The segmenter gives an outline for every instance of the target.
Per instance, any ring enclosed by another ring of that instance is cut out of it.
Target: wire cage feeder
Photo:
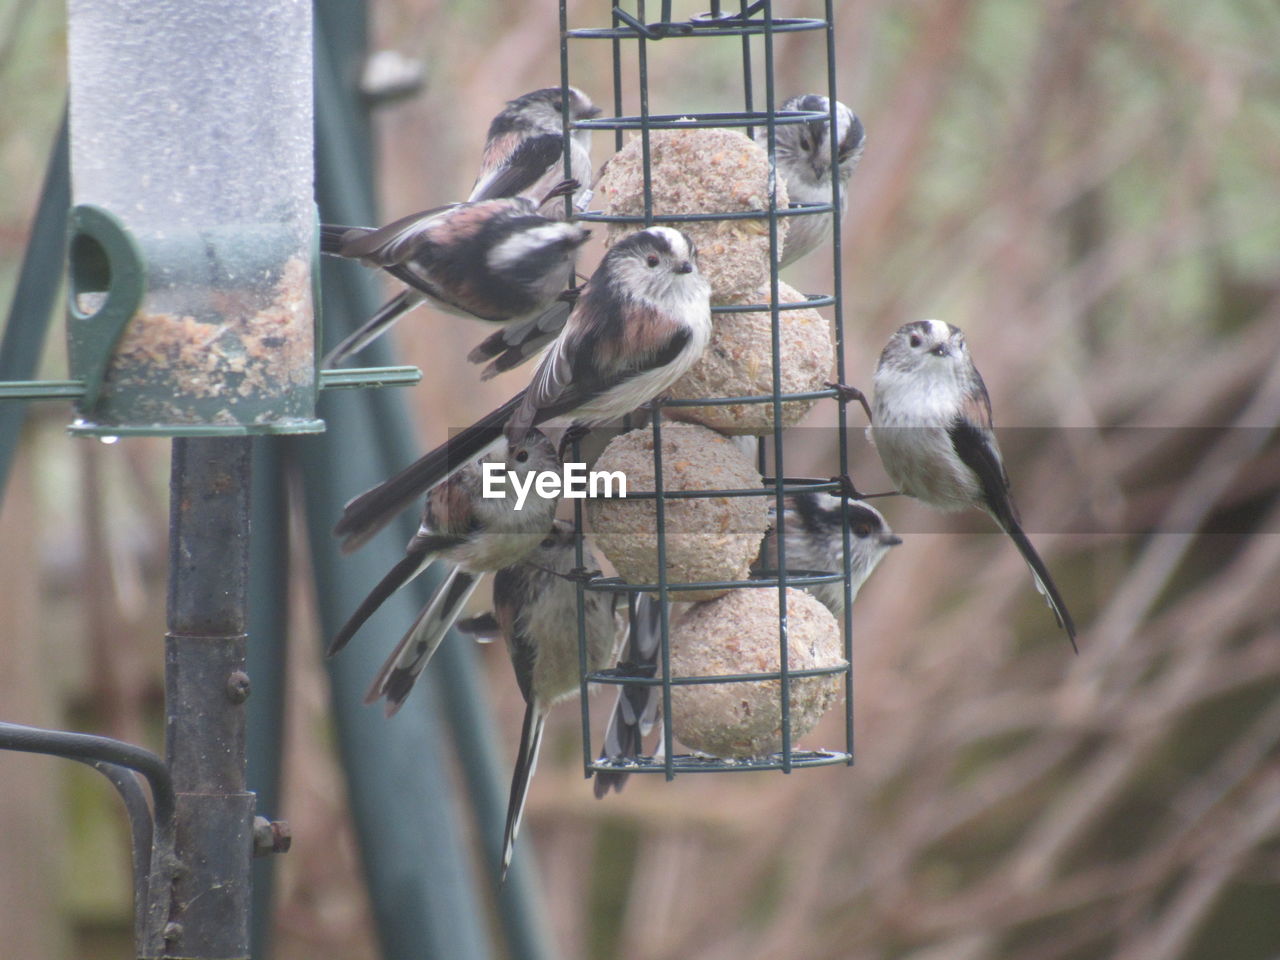
[[[655,481],[652,490],[626,492],[628,499],[655,500],[658,576],[652,584],[599,577],[577,584],[584,770],[588,777],[598,773],[662,773],[670,781],[677,773],[776,770],[853,763],[853,716],[850,530],[844,524],[842,569],[838,572],[787,569],[784,532],[784,497],[803,491],[843,493],[849,490],[846,404],[858,394],[846,388],[842,312],[839,177],[831,175],[832,195],[826,202],[779,204],[777,184],[776,134],[783,125],[824,121],[837,130],[833,1],[825,0],[820,17],[775,17],[771,0],[711,3],[710,10],[677,19],[671,2],[610,5],[608,27],[570,27],[565,0],[560,1],[562,94],[571,86],[570,45],[606,42],[611,45],[614,115],[570,122],[565,101],[566,175],[571,130],[612,131],[616,150],[622,150],[626,131],[639,138],[643,173],[643,213],[631,215],[582,212],[578,220],[641,226],[752,219],[767,225],[769,243],[768,302],[711,306],[713,314],[757,312],[770,315],[772,390],[761,394],[705,399],[659,399],[650,406]],[[666,214],[654,212],[650,138],[653,131],[725,128],[751,135],[763,130],[769,165],[768,198],[762,209]],[[773,672],[707,676],[672,676],[670,603],[697,589],[753,590],[774,589],[778,594],[778,669]],[[777,563],[772,575],[743,580],[676,582],[667,576],[667,503],[678,498],[767,497],[776,509]],[[664,490],[662,437],[664,408],[722,406],[727,405],[772,405],[772,429],[758,438],[758,462],[764,485],[748,489]],[[777,682],[780,704],[781,748],[772,754],[742,759],[676,753],[673,747],[672,694],[679,685]],[[742,111],[661,115],[650,110],[650,44],[684,45],[736,39],[740,42]],[[587,668],[584,592],[609,591],[627,598],[631,627],[636,628],[636,599],[645,593],[657,598],[661,632],[660,655],[656,670],[625,662],[614,669],[591,672]],[[655,687],[661,690],[662,739],[660,757],[597,758],[591,740],[590,685]],[[791,667],[787,588],[842,582],[845,602],[842,622],[843,664],[804,670]],[[822,390],[794,393],[782,392],[780,321],[783,311],[829,307],[833,313],[837,383]],[[806,295],[798,302],[780,302],[779,227],[784,217],[831,216],[830,292]],[[785,463],[783,403],[827,399],[837,402],[837,475],[829,479],[789,478]],[[825,91],[830,113],[781,109],[774,76],[775,38],[780,33],[813,33],[825,52]],[[792,739],[792,683],[802,677],[843,676],[844,748],[797,750]],[[624,113],[624,53],[633,45],[638,114]],[[831,172],[838,170],[836,137],[831,136]],[[576,527],[582,531],[582,501],[574,501]],[[583,566],[583,545],[579,534],[577,564]],[[656,6],[658,19],[648,19]]]

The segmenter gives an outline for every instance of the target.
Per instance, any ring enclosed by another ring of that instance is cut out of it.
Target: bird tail
[[[659,685],[620,685],[616,701],[604,738],[600,759],[614,761],[637,757],[641,754],[644,739],[652,730],[661,710],[663,690]],[[629,633],[627,650],[621,667],[628,675],[652,678],[657,674],[661,645],[661,608],[658,599],[645,595],[637,600],[634,630]],[[621,791],[630,774],[620,770],[595,772],[593,790],[596,798],[603,798],[612,790]]]
[[[404,289],[380,307],[371,318],[344,339],[321,360],[321,368],[332,368],[360,350],[387,331],[400,317],[420,304],[424,298],[420,292],[410,289]]]
[[[511,414],[523,400],[526,391],[520,391],[516,396],[472,425],[464,429],[393,476],[348,502],[334,530],[334,534],[343,539],[341,550],[347,554],[362,545],[390,522],[403,509],[458,469],[485,453],[488,448],[501,438],[504,427]]]
[[[423,671],[482,577],[455,566],[387,660],[365,695],[364,703],[369,704],[381,698],[386,698],[385,714],[390,717],[398,711],[409,694],[417,678]]]
[[[535,770],[544,730],[546,712],[535,698],[526,704],[520,744],[512,779],[504,835],[501,868],[501,879],[505,881],[512,857],[515,839],[520,827],[529,786]]]
[[[326,656],[332,656],[339,652],[366,621],[391,595],[418,576],[429,564],[437,551],[433,549],[424,549],[405,556],[386,574],[334,636],[326,652]]]
[[[556,337],[563,327],[572,309],[572,304],[564,300],[557,300],[539,314],[508,324],[488,337],[469,353],[468,360],[472,363],[491,361],[483,370],[481,379],[486,380],[520,365],[540,351]]]
[[[354,231],[358,234],[371,232],[371,228],[354,227],[332,224],[321,224],[319,228],[319,245],[321,253],[337,256],[342,256],[341,252],[349,235]]]
[[[501,627],[493,613],[485,613],[477,616],[457,621],[455,625],[456,629],[471,636],[478,643],[488,643],[502,639]]]
[[[1079,653],[1076,637],[1076,627],[1063,599],[1046,566],[1014,517],[1006,517],[1002,519],[997,518],[1001,526],[1014,542],[1030,568],[1038,591],[1042,594],[1060,626],[1067,633],[1074,652]]]

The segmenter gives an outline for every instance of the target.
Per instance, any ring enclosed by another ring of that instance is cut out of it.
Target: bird
[[[491,123],[482,155],[481,169],[468,200],[477,201],[499,197],[522,196],[541,202],[540,213],[548,217],[566,219],[566,206],[560,196],[548,193],[563,175],[572,177],[576,184],[570,206],[573,213],[583,213],[591,202],[593,178],[590,156],[591,129],[574,129],[570,135],[570,173],[565,174],[563,124],[565,99],[559,87],[536,90],[509,101]],[[501,328],[472,350],[467,359],[474,363],[487,363],[481,378],[487,380],[532,358],[556,336],[568,317],[573,291],[566,291],[565,300],[537,316]],[[597,117],[602,112],[580,88],[566,87],[569,123]]]
[[[533,480],[542,472],[559,470],[561,464],[554,445],[540,430],[530,430],[522,442],[511,444],[489,461],[507,472],[500,496],[486,496],[484,462],[471,463],[432,490],[425,500],[420,527],[406,545],[404,557],[386,574],[332,638],[327,655],[338,653],[384,601],[437,560],[452,565],[449,573],[381,669],[365,701],[370,702],[386,696],[388,716],[397,711],[482,575],[509,565],[536,547],[554,518],[558,497],[541,497]]]
[[[963,332],[947,322],[931,319],[906,323],[891,336],[880,356],[873,380],[872,425],[867,429],[887,473],[900,492],[946,512],[974,508],[985,511],[1014,542],[1032,572],[1035,583],[1078,654],[1076,626],[1051,575],[1022,528],[993,426],[990,401],[986,386],[971,357]]]
[[[544,216],[565,218],[565,202],[546,196],[552,185],[567,177],[577,180],[573,205],[578,212],[585,210],[591,198],[592,174],[590,155],[591,129],[573,129],[570,135],[570,168],[566,174],[563,151],[564,147],[565,93],[569,123],[595,118],[602,112],[582,90],[572,87],[549,87],[530,92],[509,101],[491,122],[482,153],[480,170],[468,200],[475,201],[506,197],[524,196],[539,203]]]
[[[850,552],[851,599],[892,547],[902,544],[902,538],[893,533],[882,514],[864,500],[817,491],[800,491],[785,497],[784,544],[787,569],[820,573],[841,573],[843,569],[843,529],[847,521],[851,539]],[[776,576],[778,572],[776,502],[770,502],[770,527],[753,568],[755,576]],[[843,580],[801,586],[839,618],[846,604]]]
[[[326,224],[320,227],[321,252],[380,268],[406,285],[327,355],[321,363],[329,368],[352,356],[390,328],[401,316],[425,302],[444,312],[505,325],[506,336],[519,344],[539,334],[544,344],[563,325],[572,305],[561,298],[574,278],[579,250],[591,235],[587,228],[540,215],[535,200],[521,196],[454,204],[414,214],[377,229]],[[548,196],[563,196],[574,188],[576,182],[564,179],[550,189]],[[471,362],[483,362],[494,351],[482,345],[472,352]]]
[[[517,438],[530,428],[559,417],[570,417],[577,428],[589,428],[620,417],[662,395],[695,363],[707,345],[711,332],[710,287],[696,266],[696,247],[686,235],[671,227],[651,227],[616,240],[582,290],[562,331],[542,356],[529,387],[385,481],[348,502],[334,532],[349,543],[363,542],[424,491],[429,490],[460,466],[473,460],[504,435]]]
[[[892,547],[903,543],[877,510],[861,499],[838,497],[822,491],[799,491],[785,497],[783,522],[785,558],[788,571],[815,573],[842,573],[844,569],[844,528],[847,521],[850,537],[850,601]],[[658,685],[622,684],[604,737],[600,760],[617,760],[641,755],[644,740],[658,721],[663,689]],[[637,600],[635,621],[629,634],[622,662],[628,676],[652,677],[657,675],[661,640],[660,605],[652,595],[643,595]],[[755,577],[774,577],[778,573],[776,503],[770,505],[771,527],[751,568]],[[844,580],[800,586],[838,616],[845,610]],[[595,772],[593,788],[598,799],[621,789],[630,775],[621,769]]]
[[[815,119],[800,123],[775,125],[775,156],[778,170],[786,183],[788,199],[793,203],[815,204],[832,202],[830,119]],[[847,207],[848,194],[847,183],[862,154],[865,142],[865,131],[862,123],[849,107],[837,100],[835,104],[837,130],[836,161],[838,166],[839,206],[842,214]],[[831,233],[832,213],[818,214],[800,214],[789,217],[789,229],[779,261],[781,266],[789,266],[815,249]],[[784,101],[780,112],[818,112],[829,118],[831,110],[829,98],[816,94],[801,94]],[[757,127],[754,138],[767,150],[768,130],[764,127]]]
[[[520,744],[513,773],[504,831],[501,871],[504,880],[509,868],[530,782],[534,773],[548,712],[553,705],[579,693],[580,675],[577,588],[570,575],[577,569],[574,524],[558,520],[533,552],[520,561],[497,572],[493,581],[493,612],[458,624],[460,629],[484,639],[504,638],[520,691],[526,703]],[[617,654],[615,611],[617,595],[587,590],[583,592],[587,671],[592,672],[614,664]],[[583,564],[594,568],[595,556],[584,543]]]

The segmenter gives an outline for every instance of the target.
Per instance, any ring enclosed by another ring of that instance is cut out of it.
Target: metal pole
[[[385,654],[386,637],[409,622],[439,575],[430,570],[380,610],[384,644],[371,647],[376,630],[329,663],[334,715],[370,892],[385,958],[481,958],[496,954],[484,925],[484,891],[460,841],[463,804],[479,825],[490,873],[497,870],[507,786],[474,648],[456,640],[443,645],[414,704],[389,722],[359,701]],[[324,436],[289,441],[309,482],[304,486],[321,623],[326,634],[336,628],[372,584],[401,556],[401,544],[382,537],[351,558],[338,558],[329,530],[345,499],[407,463],[420,452],[403,399],[384,391],[363,391],[338,397],[336,390],[322,399],[321,409],[330,431]],[[349,81],[365,52],[364,6],[326,0],[317,4],[317,192],[323,219],[349,223],[374,223],[372,136],[367,106]],[[523,857],[493,897],[509,958],[536,960],[554,955],[529,857]],[[352,264],[325,264],[323,301],[331,335],[337,316],[366,317],[380,304],[376,282]],[[450,782],[444,748],[452,741],[469,795],[462,802]],[[364,354],[377,364],[390,358],[389,345],[378,342]],[[416,528],[416,518],[407,513],[401,520],[405,538]],[[448,734],[440,722],[441,700],[448,720]]]
[[[67,120],[65,112],[52,150],[32,232],[26,250],[0,345],[0,381],[27,380],[34,377],[57,301],[57,295],[62,279],[61,265],[64,254],[67,210],[70,206],[70,185]],[[0,502],[3,495],[26,414],[25,402],[0,403]]]
[[[281,785],[286,684],[290,566],[289,543],[289,507],[286,486],[286,438],[260,437],[253,439],[253,473],[251,491],[251,529],[248,632],[252,639],[247,655],[248,673],[253,679],[254,695],[249,702],[247,718],[247,784],[257,798],[257,811],[273,820],[282,813]],[[254,859],[250,953],[260,960],[270,955],[275,857],[258,857]]]
[[[248,438],[195,438],[173,440],[170,516],[170,572],[166,650],[166,758],[172,774],[177,800],[175,855],[181,866],[174,879],[169,921],[164,929],[165,955],[202,960],[248,958],[254,796],[245,790],[245,705],[250,686],[245,672],[251,446]]]

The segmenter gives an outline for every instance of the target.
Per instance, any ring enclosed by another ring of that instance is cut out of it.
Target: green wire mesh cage
[[[627,490],[627,500],[652,501],[657,563],[652,582],[597,576],[580,582],[578,612],[584,771],[600,784],[618,784],[629,773],[663,773],[780,770],[853,762],[851,577],[849,524],[844,522],[839,570],[806,570],[786,561],[786,499],[801,492],[846,493],[854,489],[848,477],[847,404],[859,395],[846,387],[840,265],[840,177],[830,175],[831,195],[817,202],[787,202],[779,185],[777,135],[786,124],[825,124],[838,129],[833,3],[821,4],[820,16],[777,17],[772,2],[713,3],[709,11],[679,17],[670,2],[608,6],[608,26],[571,26],[565,1],[560,2],[562,100],[572,84],[571,65],[579,45],[609,43],[612,63],[612,116],[571,121],[565,110],[566,157],[573,130],[612,131],[615,151],[623,152],[625,135],[632,134],[631,153],[638,151],[639,194],[626,212],[606,199],[604,212],[581,213],[578,219],[606,224],[610,232],[659,225],[712,225],[738,238],[745,227],[768,241],[767,271],[758,295],[731,302],[713,296],[713,317],[750,313],[768,315],[769,382],[766,389],[732,396],[661,398],[650,405],[653,489]],[[767,186],[742,209],[706,208],[663,212],[656,201],[655,154],[668,131],[729,130],[754,138],[768,156]],[[748,578],[673,579],[668,564],[672,503],[689,500],[720,501],[748,497],[773,506],[777,562]],[[673,667],[672,638],[676,618],[670,604],[712,593],[729,595],[743,591],[775,592],[776,670],[682,673]],[[771,426],[753,430],[760,483],[709,489],[670,489],[663,465],[665,438],[690,409],[764,409]],[[673,701],[683,689],[727,684],[776,690],[777,732],[771,748],[733,756],[712,755],[712,750],[677,753]],[[661,113],[651,110],[651,54],[656,43],[674,56],[705,56],[713,43],[735,45],[741,79],[725,81],[737,87],[743,109],[733,112]],[[593,746],[590,687],[616,688],[636,702],[660,698],[661,734],[657,748],[607,757]],[[831,309],[836,380],[817,390],[785,391],[783,320],[789,310]],[[830,400],[837,404],[836,476],[820,479],[790,477],[786,466],[784,404]],[[833,585],[844,594],[844,612],[839,628],[842,655],[837,663],[804,669],[793,666],[796,595],[787,589]],[[830,273],[829,291],[783,298],[779,262],[784,221],[822,216],[831,218]],[[775,37],[782,33],[809,33],[825,64],[825,112],[786,109],[775,83]],[[836,749],[798,749],[792,721],[797,682],[812,677],[834,678],[843,696],[844,743]],[[627,602],[631,643],[616,669],[588,670],[584,599],[586,591],[606,591]],[[655,649],[640,652],[635,639],[645,628],[657,635]],[[829,137],[831,171],[837,170],[836,137]],[[574,503],[577,529],[583,530],[583,503]],[[584,555],[580,536],[577,561],[582,567]],[[636,113],[623,107],[638,102]]]

